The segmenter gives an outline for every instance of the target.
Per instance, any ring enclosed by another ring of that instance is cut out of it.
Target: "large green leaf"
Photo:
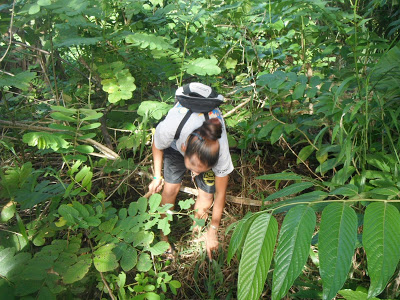
[[[360,288],[358,286],[357,290],[346,289],[342,290],[339,291],[339,294],[345,298],[343,299],[350,300],[382,300],[376,297],[368,298],[367,291],[366,289]]]
[[[96,268],[99,272],[106,272],[111,271],[117,268],[118,267],[118,263],[115,255],[112,251],[112,250],[115,246],[115,244],[108,244],[101,247],[94,252],[95,255],[93,259],[94,264]]]
[[[152,261],[149,254],[143,252],[139,257],[139,259],[137,265],[137,270],[140,272],[146,272],[150,270],[152,266]]]
[[[270,201],[279,198],[287,196],[298,193],[314,185],[310,182],[299,182],[286,187],[270,195],[265,199],[268,201]]]
[[[23,142],[27,143],[30,146],[36,146],[40,149],[47,149],[51,148],[55,151],[59,150],[61,148],[66,148],[70,145],[69,144],[65,139],[58,136],[54,133],[44,132],[31,132],[23,135]]]
[[[23,265],[31,258],[31,254],[25,252],[19,253],[14,256],[15,252],[15,248],[6,248],[2,250],[0,250],[0,276],[2,277],[6,277],[6,278],[11,275],[10,274],[14,273],[18,270],[20,270]]]
[[[149,248],[150,251],[152,255],[160,255],[169,249],[170,246],[168,242],[164,241],[160,241],[153,246]]]
[[[312,144],[307,146],[303,147],[298,154],[298,159],[297,157],[296,163],[299,164],[303,162],[305,162],[315,149]]]
[[[162,50],[173,49],[173,48],[164,37],[153,35],[155,34],[140,33],[136,33],[126,37],[125,41],[141,48],[150,48],[150,50]]]
[[[239,222],[235,228],[235,229],[231,237],[229,246],[228,250],[227,259],[228,265],[235,254],[242,246],[243,245],[248,232],[252,223],[257,216],[258,215],[254,215],[248,214]]]
[[[143,116],[147,115],[152,117],[157,120],[159,120],[168,112],[171,107],[172,106],[164,102],[154,101],[142,101],[137,111],[139,115]]]
[[[239,264],[238,285],[238,299],[258,299],[262,291],[271,262],[275,246],[278,229],[278,225],[276,220],[271,214],[264,213],[255,219],[250,228],[244,244],[243,254]]]
[[[263,175],[256,177],[256,179],[271,180],[301,180],[302,178],[301,176],[294,173],[288,172],[283,172],[281,173],[269,174]]]
[[[301,203],[304,204],[304,202],[308,203],[313,202],[320,201],[327,197],[328,193],[321,191],[311,191],[313,192],[305,193],[301,194],[293,198],[286,199],[275,203],[269,206],[269,208],[273,208],[274,209],[273,214],[281,213],[284,212],[288,211],[293,207]],[[314,208],[315,211],[317,205],[316,205],[312,207]]]
[[[336,189],[331,192],[332,195],[340,195],[352,197],[357,195],[358,193],[358,187],[352,184],[347,184],[345,185],[340,187]]]
[[[400,215],[398,209],[392,205],[385,202],[376,202],[367,206],[364,218],[363,243],[367,258],[368,272],[371,282],[367,297],[374,297],[382,292],[396,268],[400,258]]]
[[[29,89],[31,81],[36,77],[37,73],[32,72],[28,71],[24,71],[24,72],[19,73],[14,76],[11,76],[7,74],[2,74],[2,76],[0,76],[0,86],[13,86],[24,91],[26,91]]]
[[[400,82],[399,76],[398,75],[400,71],[400,46],[397,45],[394,47],[384,55],[381,57],[380,61],[376,64],[375,68],[371,70],[371,81],[374,82],[374,87],[379,90],[386,94],[390,91],[393,91],[396,96]]]
[[[357,228],[358,223],[356,213],[348,206],[344,203],[332,203],[324,209],[321,220],[318,245],[320,264],[320,272],[323,283],[323,299],[330,299],[334,298],[345,282],[350,269],[355,246],[357,238]]]
[[[216,75],[220,73],[221,73],[221,69],[217,66],[218,62],[216,58],[207,59],[205,58],[199,58],[187,64],[187,73],[193,75],[195,74],[204,76],[207,75]]]
[[[63,277],[63,282],[66,284],[70,284],[77,281],[81,280],[88,272],[92,264],[92,260],[90,256],[91,255],[83,255],[79,257],[77,262],[68,268],[66,272]]]
[[[283,222],[278,239],[278,244],[274,260],[275,260],[275,269],[273,275],[272,299],[281,299],[287,292],[301,272],[307,259],[310,248],[311,238],[315,228],[316,218],[314,211],[309,206],[303,205],[298,205],[291,209],[286,216]]]
[[[138,255],[136,249],[132,247],[128,246],[126,250],[123,253],[120,263],[122,269],[126,272],[131,270],[136,264],[138,259]]]

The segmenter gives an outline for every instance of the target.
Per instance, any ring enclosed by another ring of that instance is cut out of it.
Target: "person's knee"
[[[162,193],[163,199],[164,197],[169,199],[172,198],[176,198],[177,195],[180,189],[180,184],[166,184],[165,183],[164,188]]]
[[[196,209],[202,210],[203,211],[207,211],[211,206],[213,202],[213,194],[199,192],[199,194],[195,205]]]

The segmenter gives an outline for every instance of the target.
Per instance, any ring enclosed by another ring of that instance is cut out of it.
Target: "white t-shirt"
[[[203,113],[192,113],[191,115],[182,129],[180,136],[177,140],[174,140],[175,133],[181,121],[187,113],[188,109],[184,107],[178,102],[172,109],[170,109],[165,119],[159,123],[155,130],[154,141],[156,148],[162,150],[166,149],[170,147],[178,151],[183,155],[185,155],[181,148],[182,144],[184,144],[191,133],[196,129],[202,126],[202,125],[205,120]],[[220,110],[217,108],[210,112],[209,113],[209,118],[217,118],[221,121],[222,127],[222,131],[221,138],[218,140],[220,145],[219,156],[217,163],[212,169],[216,176],[223,177],[231,173],[234,169],[229,150],[229,147],[226,130],[224,121]]]

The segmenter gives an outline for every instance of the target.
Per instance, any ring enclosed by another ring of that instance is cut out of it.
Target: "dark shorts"
[[[184,158],[180,152],[170,147],[164,150],[164,178],[165,182],[174,184],[177,183],[181,183],[185,173],[187,170],[184,163]],[[202,173],[195,177],[196,186],[205,192],[215,194],[215,175],[213,171],[209,169],[209,171]]]

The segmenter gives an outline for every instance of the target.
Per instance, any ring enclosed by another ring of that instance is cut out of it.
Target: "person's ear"
[[[187,148],[185,143],[182,143],[181,148],[182,151],[185,152]]]

